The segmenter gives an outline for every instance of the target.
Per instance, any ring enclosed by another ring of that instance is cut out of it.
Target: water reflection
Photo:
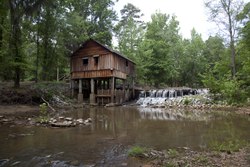
[[[209,113],[204,111],[194,110],[190,111],[181,109],[170,109],[154,108],[150,108],[140,107],[142,108],[138,108],[138,109],[140,113],[140,117],[143,119],[162,120],[184,120],[203,121],[207,121],[211,119],[213,115],[209,114]]]
[[[79,165],[94,164],[97,166],[121,166],[122,163],[127,161],[126,150],[130,145],[141,145],[161,149],[165,149],[177,147],[189,147],[195,149],[207,148],[212,141],[225,141],[229,138],[240,140],[250,140],[249,128],[250,122],[248,118],[233,114],[224,114],[213,112],[174,110],[154,109],[150,108],[118,107],[106,108],[100,107],[77,109],[64,113],[65,116],[86,119],[90,117],[94,122],[88,126],[80,126],[73,128],[64,128],[24,127],[15,127],[1,126],[0,151],[0,159],[11,159],[7,166],[17,161],[21,161],[20,166],[25,166],[32,163],[33,166],[43,166],[43,162],[58,162],[65,164],[75,160],[79,161]],[[27,136],[17,135],[19,134],[33,134]],[[17,134],[15,138],[11,137],[12,134]],[[101,163],[105,160],[105,164]]]

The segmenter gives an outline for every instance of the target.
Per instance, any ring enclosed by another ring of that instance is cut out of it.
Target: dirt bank
[[[15,115],[23,115],[33,113],[38,113],[39,111],[39,106],[32,105],[34,106],[28,105],[0,105],[0,115],[10,115],[8,116]]]
[[[39,83],[27,82],[21,83],[21,84],[20,88],[13,88],[12,83],[6,82],[0,82],[0,104],[4,105],[23,104],[34,105],[38,105],[44,102],[41,98],[42,97],[48,101],[50,101],[53,97],[54,96],[58,96],[64,98],[69,97],[70,95],[69,83],[53,82],[43,82]]]
[[[35,121],[31,121],[35,119],[39,116],[39,108],[38,106],[24,105],[0,105],[0,126],[3,125],[13,126],[16,125],[20,126],[25,125],[23,126],[35,125]]]
[[[142,162],[142,167],[159,167],[163,166],[170,167],[184,167],[188,166],[197,167],[207,166],[224,167],[224,166],[229,167],[249,167],[250,165],[250,147],[246,147],[234,152],[205,151],[195,151],[188,148],[171,149],[169,150],[159,151],[151,149],[146,153],[142,154],[135,158]]]

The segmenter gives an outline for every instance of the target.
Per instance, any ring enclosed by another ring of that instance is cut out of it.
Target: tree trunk
[[[235,46],[234,37],[232,28],[232,24],[231,15],[229,15],[229,28],[230,38],[230,42],[231,58],[231,69],[232,77],[234,78],[236,74],[236,66],[235,59],[236,55]]]
[[[236,58],[236,53],[235,48],[234,41],[231,41],[230,47],[231,51],[231,67],[232,77],[234,78],[236,75],[236,65],[235,60],[236,62],[235,58],[236,60],[235,56]]]
[[[235,59],[236,55],[235,46],[234,35],[235,35],[233,31],[236,29],[233,27],[232,12],[232,1],[227,1],[223,0],[222,3],[223,8],[226,13],[228,17],[228,23],[229,25],[228,29],[230,38],[230,42],[231,58],[231,74],[233,78],[235,77],[236,73],[236,66]]]
[[[44,56],[43,54],[42,73],[42,79],[45,80],[43,81],[48,80],[49,69],[48,65],[49,67],[49,59],[48,61],[49,57],[49,34],[48,30],[46,30],[42,33],[44,34],[43,39],[43,50]],[[46,7],[45,12],[46,10],[46,14],[45,19],[46,19],[45,23],[45,27],[49,27],[50,25],[49,26],[50,9],[49,7]]]
[[[8,5],[8,1],[2,1],[0,4],[1,13],[0,20],[0,26],[1,24],[0,29],[0,50],[2,49],[3,41],[3,35],[4,31],[2,30],[4,30],[3,26],[4,28],[4,23],[7,17],[7,13],[6,6]]]
[[[0,19],[1,19],[0,23],[2,26],[0,26],[0,49],[1,51],[3,40],[3,30],[2,25],[3,27],[4,21],[4,19],[1,15],[1,18]]]
[[[40,48],[39,37],[39,25],[37,25],[37,36],[36,43],[37,51],[36,60],[36,64],[35,79],[36,84],[38,81],[38,77],[39,63],[39,58],[40,50],[39,46]]]
[[[59,82],[59,67],[57,67],[57,82]]]
[[[9,0],[10,10],[10,14],[11,30],[11,34],[9,43],[11,56],[13,57],[14,67],[13,65],[14,71],[14,87],[18,88],[19,86],[20,88],[20,77],[21,71],[20,64],[22,61],[21,53],[20,52],[19,48],[21,45],[21,35],[20,22],[21,20],[19,14],[19,7],[17,4],[13,4],[16,3],[10,0]]]

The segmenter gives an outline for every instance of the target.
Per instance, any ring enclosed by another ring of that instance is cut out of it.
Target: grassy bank
[[[249,145],[242,145],[239,149],[232,151],[224,151],[216,149],[211,149],[200,151],[196,151],[186,147],[182,148],[176,148],[165,150],[161,150],[161,151],[149,148],[137,146],[132,147],[128,152],[128,155],[135,158],[141,162],[142,166],[159,167],[157,166],[168,167],[190,167],[213,166],[232,166],[236,167],[245,166],[249,166],[250,162],[250,149]]]

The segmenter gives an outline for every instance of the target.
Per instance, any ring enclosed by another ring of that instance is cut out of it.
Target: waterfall
[[[163,90],[158,90],[156,94],[156,97],[162,97],[163,93]]]
[[[157,105],[163,105],[166,101],[188,95],[205,94],[209,93],[208,92],[208,89],[200,89],[182,88],[169,88],[167,89],[163,89],[157,90],[155,89],[147,91],[141,91],[139,97],[139,98],[136,103],[137,104],[142,106]]]
[[[162,96],[164,98],[168,97],[169,95],[169,90],[164,90]]]
[[[151,90],[150,93],[150,97],[156,97],[156,94],[157,90]]]

